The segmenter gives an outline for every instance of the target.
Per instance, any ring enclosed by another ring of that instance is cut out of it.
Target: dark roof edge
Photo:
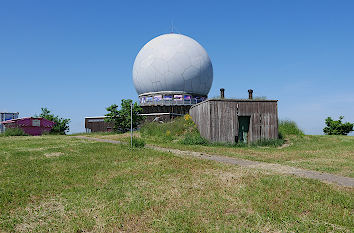
[[[215,101],[226,102],[278,102],[278,100],[265,100],[249,99],[208,99],[200,103],[198,103],[194,105],[193,104],[191,108],[193,108],[201,104],[203,104],[209,102]]]
[[[228,102],[226,101],[235,102],[276,102],[279,100],[270,100],[254,99],[230,99],[224,98],[226,99],[207,99],[207,101],[224,101]]]

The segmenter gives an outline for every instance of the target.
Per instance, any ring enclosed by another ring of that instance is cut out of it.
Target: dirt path
[[[212,155],[199,152],[187,151],[183,151],[175,149],[164,148],[152,145],[147,145],[144,147],[156,150],[166,152],[170,152],[178,156],[186,157],[184,156],[194,157],[202,159],[215,161],[224,163],[229,164],[233,164],[245,167],[261,169],[269,170],[277,172],[277,173],[295,175],[301,177],[319,180],[323,182],[329,183],[336,184],[341,186],[354,187],[354,178],[340,176],[332,174],[303,169],[279,164],[274,164],[270,163],[253,161],[244,159],[235,158],[217,155]],[[95,138],[82,136],[72,136],[76,138],[91,140],[102,142],[105,142],[117,144],[123,143],[121,142],[112,140]]]

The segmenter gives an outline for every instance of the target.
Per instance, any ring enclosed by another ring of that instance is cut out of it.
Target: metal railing
[[[157,100],[147,101],[143,103],[140,102],[140,105],[143,106],[158,105],[162,105],[166,106],[171,105],[193,105],[204,101],[204,99],[192,99],[188,100]]]

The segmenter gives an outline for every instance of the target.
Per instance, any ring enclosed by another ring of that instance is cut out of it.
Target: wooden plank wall
[[[210,106],[208,102],[206,101],[203,102],[197,105],[193,108],[193,106],[190,110],[189,113],[191,115],[192,119],[196,124],[201,135],[203,137],[209,140],[210,136],[210,130],[211,126],[210,117]]]
[[[249,142],[254,142],[263,139],[274,139],[278,138],[278,124],[277,105],[277,101],[246,101],[224,100],[208,100],[191,108],[190,113],[198,128],[202,136],[212,142],[228,142],[233,143],[235,142],[235,138],[238,134],[238,116],[250,116]]]
[[[235,135],[238,135],[238,124],[236,112],[236,109],[234,105],[224,101],[209,101],[210,107],[211,117],[210,115],[211,121],[211,127],[210,132],[211,130],[210,136],[208,139],[213,142],[224,142],[235,143]]]

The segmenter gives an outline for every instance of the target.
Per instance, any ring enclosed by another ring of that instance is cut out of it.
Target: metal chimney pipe
[[[224,99],[225,97],[224,92],[225,94],[225,90],[226,89],[222,88],[220,90],[220,95],[221,99]]]
[[[253,90],[251,89],[248,90],[249,95],[249,99],[253,99]]]

